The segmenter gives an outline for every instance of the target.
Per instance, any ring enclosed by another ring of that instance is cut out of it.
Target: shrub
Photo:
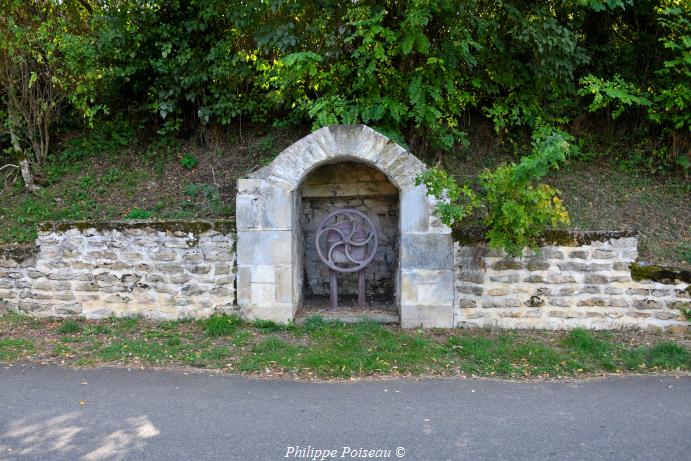
[[[538,128],[533,135],[533,152],[517,163],[502,164],[493,171],[485,170],[479,177],[480,194],[475,193],[468,184],[459,187],[453,178],[440,169],[433,168],[416,177],[416,184],[425,184],[429,194],[436,199],[435,212],[445,224],[451,226],[459,223],[475,209],[483,209],[486,235],[491,247],[504,248],[510,255],[520,255],[524,247],[537,247],[539,238],[547,228],[569,223],[569,218],[555,188],[545,184],[535,184],[536,180],[545,176],[550,168],[555,168],[566,159],[567,154],[574,149],[570,143],[573,138],[558,129]]]
[[[180,163],[185,169],[190,170],[194,169],[197,166],[198,162],[198,158],[191,154],[186,154],[180,159]]]

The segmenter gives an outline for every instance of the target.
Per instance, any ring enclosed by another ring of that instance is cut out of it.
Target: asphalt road
[[[653,376],[603,379],[576,383],[521,383],[487,380],[405,380],[346,383],[309,383],[280,380],[262,380],[212,374],[117,369],[73,370],[56,367],[4,366],[0,366],[0,460],[154,459],[159,460],[258,460],[313,459],[317,449],[330,450],[323,459],[365,459],[351,455],[389,455],[388,459],[422,460],[553,459],[684,460],[691,454],[691,378]]]

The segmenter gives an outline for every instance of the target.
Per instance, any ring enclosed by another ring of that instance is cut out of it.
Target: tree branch
[[[81,5],[87,10],[89,14],[93,14],[93,9],[91,5],[85,0],[78,0]]]

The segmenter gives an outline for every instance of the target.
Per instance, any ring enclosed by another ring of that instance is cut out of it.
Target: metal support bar
[[[337,281],[337,272],[333,270],[330,270],[330,289],[331,309],[336,310],[338,307]]]
[[[364,269],[358,272],[358,304],[359,308],[366,308],[365,283],[365,278]]]

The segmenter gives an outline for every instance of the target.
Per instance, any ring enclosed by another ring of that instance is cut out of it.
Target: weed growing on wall
[[[532,142],[533,149],[530,155],[524,157],[517,163],[505,163],[493,170],[486,170],[479,175],[477,186],[481,192],[474,192],[468,183],[460,187],[451,176],[443,170],[435,168],[426,171],[416,178],[416,183],[425,185],[429,194],[437,199],[435,211],[444,224],[451,226],[460,222],[475,210],[481,210],[490,246],[505,249],[509,254],[519,255],[525,247],[537,247],[538,239],[547,228],[569,223],[569,216],[558,195],[558,191],[549,185],[535,182],[547,174],[550,168],[556,168],[565,161],[568,153],[575,148],[569,143],[574,139],[562,131],[542,127],[535,131]]]

